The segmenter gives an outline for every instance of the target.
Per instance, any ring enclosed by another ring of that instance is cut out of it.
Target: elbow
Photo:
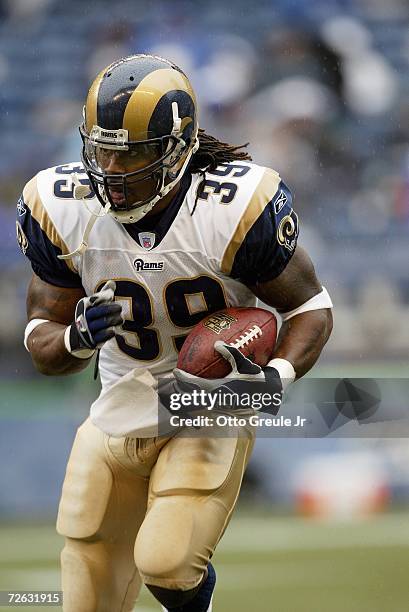
[[[80,372],[89,365],[90,359],[80,359],[73,357],[59,361],[46,359],[40,359],[34,355],[31,355],[33,364],[37,371],[41,374],[48,377],[55,376],[66,376]]]
[[[54,371],[54,369],[50,367],[50,365],[46,363],[36,360],[32,355],[32,361],[35,368],[39,373],[43,375],[48,376],[58,375],[59,373]]]
[[[32,362],[36,370],[41,374],[48,377],[62,375],[64,375],[66,369],[65,364],[61,364],[55,359],[50,359],[50,356],[37,349],[37,347],[30,352],[31,356]]]

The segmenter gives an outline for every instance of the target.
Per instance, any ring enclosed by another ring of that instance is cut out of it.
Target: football
[[[273,313],[264,309],[252,307],[246,308],[228,308],[214,313],[206,317],[191,330],[183,345],[178,358],[177,367],[190,373],[207,379],[224,378],[232,370],[229,364],[214,348],[214,343],[219,340],[223,341],[236,347],[247,357],[260,366],[265,366],[271,358],[275,346],[277,333],[277,320]]]

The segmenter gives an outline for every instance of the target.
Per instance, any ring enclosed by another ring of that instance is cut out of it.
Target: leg
[[[146,511],[148,488],[148,479],[137,474],[119,464],[110,450],[108,438],[88,420],[79,428],[72,450],[64,483],[57,524],[58,532],[66,537],[66,543],[61,555],[62,571],[62,586],[64,594],[64,612],[129,612],[133,609],[141,584],[133,556],[133,546],[138,530]],[[124,443],[124,439],[118,439],[118,443]]]
[[[187,605],[194,597],[205,575],[209,560],[229,521],[238,497],[243,475],[253,444],[253,433],[243,429],[230,438],[202,437],[189,438],[181,436],[173,437],[161,451],[151,477],[148,507],[148,512],[137,536],[135,547],[135,561],[143,581],[161,603],[168,608]]]

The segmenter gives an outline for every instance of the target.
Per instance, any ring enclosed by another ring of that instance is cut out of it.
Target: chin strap
[[[151,211],[155,204],[159,201],[160,197],[155,197],[155,198],[143,206],[142,206],[131,211],[117,211],[111,208],[108,213],[118,222],[122,224],[130,224],[134,223],[138,221]]]
[[[90,233],[97,219],[108,214],[110,207],[109,202],[104,208],[101,204],[99,208],[105,211],[101,214],[97,213],[91,209],[85,199],[91,192],[90,188],[86,185],[82,184],[79,179],[77,173],[73,173],[72,178],[74,185],[73,195],[75,199],[82,200],[84,204],[91,216],[90,217],[85,228],[81,243],[74,251],[64,255],[57,255],[58,259],[63,260],[71,259],[77,255],[82,255],[88,247],[88,241]]]

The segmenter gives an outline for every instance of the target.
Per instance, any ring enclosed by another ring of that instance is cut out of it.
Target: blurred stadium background
[[[22,345],[29,266],[16,248],[14,226],[15,204],[25,182],[41,168],[79,159],[80,140],[77,129],[89,82],[100,69],[117,57],[138,52],[154,52],[174,60],[191,76],[200,102],[200,124],[209,131],[231,142],[248,142],[255,161],[276,168],[294,192],[295,206],[301,217],[301,240],[313,256],[319,275],[332,295],[336,307],[334,333],[313,376],[407,377],[409,334],[409,279],[407,261],[409,246],[409,10],[407,0],[237,0],[226,5],[218,0],[87,0],[0,0],[0,106],[1,116],[0,181],[0,356],[0,589],[58,588],[58,556],[62,543],[53,528],[60,488],[73,435],[98,390],[90,372],[68,379],[48,380],[36,374]],[[215,610],[305,612],[402,612],[408,610],[409,590],[405,568],[409,561],[409,454],[407,438],[396,438],[280,440],[260,439],[250,465],[237,515],[216,554],[219,578]],[[145,592],[138,610],[159,609]]]

